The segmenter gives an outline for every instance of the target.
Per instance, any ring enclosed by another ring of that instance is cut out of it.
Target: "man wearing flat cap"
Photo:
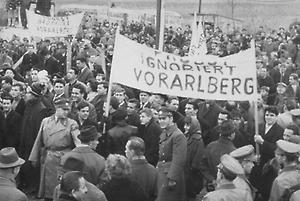
[[[186,161],[187,153],[187,140],[183,133],[178,129],[176,123],[174,123],[174,117],[172,111],[165,107],[164,107],[159,110],[159,115],[158,119],[162,132],[160,136],[159,147],[159,160],[157,165],[158,171],[158,194],[157,201],[185,201],[185,188],[184,169]]]
[[[105,159],[93,150],[97,149],[96,148],[98,144],[98,139],[100,136],[95,126],[88,125],[90,126],[83,127],[80,131],[80,135],[79,133],[78,138],[81,142],[81,144],[80,144],[70,152],[66,153],[62,158],[61,161],[61,165],[63,165],[68,158],[72,157],[83,161],[84,165],[83,170],[86,174],[85,175],[85,179],[95,185],[97,185],[103,182],[103,179],[105,167]]]
[[[217,178],[217,183],[216,190],[212,192],[210,192],[204,196],[203,201],[214,201],[218,200],[227,201],[251,201],[253,200],[251,194],[247,191],[243,189],[239,188],[238,188],[234,185],[233,180],[238,176],[236,175],[240,175],[244,174],[244,170],[243,168],[238,161],[229,155],[228,154],[224,154],[220,159],[220,164],[216,167],[218,167]]]
[[[67,116],[70,110],[70,104],[68,100],[64,98],[60,98],[62,99],[58,99],[54,102],[55,108],[55,114],[51,116],[44,119],[41,124],[39,132],[37,136],[28,161],[32,161],[33,167],[40,163],[41,173],[40,184],[39,188],[38,197],[45,198],[45,200],[52,199],[54,187],[58,184],[57,177],[58,179],[57,170],[59,166],[61,158],[65,153],[70,152],[74,148],[74,144],[77,145],[80,143],[77,137],[79,134],[78,125],[75,120],[68,118]]]
[[[279,140],[276,142],[277,148],[275,154],[277,161],[281,164],[283,164],[283,168],[280,172],[276,179],[274,180],[271,191],[269,201],[276,201],[280,200],[280,199],[284,193],[285,190],[290,188],[295,185],[300,183],[300,170],[298,166],[298,160],[300,149],[300,145],[290,142],[283,140]]]
[[[20,169],[20,166],[24,164],[25,161],[19,157],[14,147],[7,147],[0,150],[0,200],[3,201],[26,201],[28,200],[26,195],[22,192],[16,188],[15,178],[18,174]]]
[[[244,170],[244,174],[239,175],[238,174],[236,179],[234,179],[233,183],[234,183],[236,187],[243,189],[247,191],[251,194],[253,199],[255,198],[256,189],[255,189],[249,181],[248,178],[250,174],[253,167],[254,167],[254,163],[256,160],[254,149],[253,145],[247,145],[242,147],[241,147],[231,152],[229,155],[239,161],[239,162],[242,166]]]

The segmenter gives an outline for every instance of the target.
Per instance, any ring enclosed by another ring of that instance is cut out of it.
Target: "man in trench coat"
[[[41,124],[40,129],[29,157],[29,162],[30,160],[35,167],[39,161],[40,163],[41,173],[40,178],[40,182],[38,196],[39,198],[43,198],[46,200],[51,200],[53,197],[53,193],[54,189],[58,184],[58,169],[60,164],[61,158],[65,153],[70,152],[74,148],[74,144],[77,145],[80,143],[77,137],[80,132],[78,129],[78,125],[75,120],[66,117],[70,109],[70,105],[66,99],[62,98],[54,102],[56,110],[55,114],[51,116],[44,119]]]
[[[162,108],[159,112],[159,124],[163,130],[160,136],[159,149],[159,160],[157,165],[158,169],[158,194],[157,201],[185,201],[185,189],[184,168],[186,160],[187,150],[187,142],[186,138],[182,132],[178,129],[176,125],[173,121],[173,112],[166,108]]]

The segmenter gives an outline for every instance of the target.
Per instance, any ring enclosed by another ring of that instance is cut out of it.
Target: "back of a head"
[[[136,155],[139,156],[143,156],[145,152],[145,144],[143,139],[139,137],[132,137],[127,141],[129,142],[128,145],[129,150],[133,150]]]
[[[62,177],[60,183],[60,187],[61,191],[62,191],[69,194],[73,191],[71,190],[78,190],[80,188],[80,184],[79,179],[82,178],[83,178],[83,174],[81,172],[77,171],[68,171],[70,172],[66,172]]]

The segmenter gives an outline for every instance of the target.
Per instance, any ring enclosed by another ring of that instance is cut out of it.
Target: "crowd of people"
[[[112,94],[108,102],[108,88],[114,45],[114,38],[118,24],[107,21],[100,22],[87,16],[71,47],[71,68],[67,63],[69,40],[65,38],[52,38],[40,40],[15,36],[9,41],[0,38],[1,101],[0,120],[0,200],[27,200],[29,195],[47,200],[102,200],[114,201],[118,200],[139,201],[245,200],[270,201],[286,200],[295,201],[300,199],[300,167],[299,163],[300,141],[300,88],[299,84],[300,68],[299,36],[300,26],[293,23],[288,29],[280,28],[267,34],[262,26],[255,34],[248,33],[246,29],[229,33],[225,33],[217,27],[205,25],[205,35],[208,54],[223,57],[249,48],[251,39],[255,39],[257,78],[260,97],[258,101],[258,133],[255,133],[254,103],[246,101],[232,101],[206,100],[204,96],[194,99],[147,92],[116,84],[112,85]],[[164,44],[164,51],[177,55],[184,56],[188,55],[192,31],[189,25],[183,27],[165,27]],[[155,48],[155,30],[152,25],[138,22],[120,23],[120,33],[137,42]]]

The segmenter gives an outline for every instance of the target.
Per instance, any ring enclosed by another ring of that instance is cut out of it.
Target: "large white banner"
[[[111,75],[112,82],[114,82],[142,90],[170,95],[185,97],[205,99],[224,100],[257,100],[257,83],[254,48],[252,48],[237,54],[222,58],[210,55],[205,55],[201,58],[187,57],[180,57],[159,51],[137,43],[117,33],[112,64]]]
[[[76,35],[83,17],[84,13],[81,13],[69,16],[59,17],[49,17],[36,14],[34,12],[26,10],[28,25],[29,30],[33,36],[38,36],[43,38],[48,37],[65,37],[69,35]]]

